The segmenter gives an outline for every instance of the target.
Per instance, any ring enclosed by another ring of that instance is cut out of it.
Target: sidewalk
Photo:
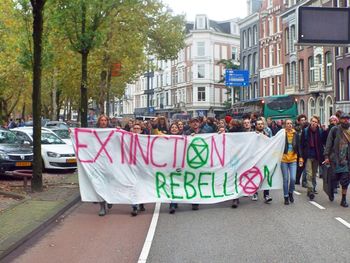
[[[64,174],[46,175],[44,182],[44,191],[39,193],[27,193],[18,191],[18,186],[11,187],[17,191],[12,191],[10,186],[6,191],[0,190],[0,252],[0,261],[13,250],[18,247],[49,224],[56,220],[60,215],[70,207],[77,203],[80,199],[77,174]]]

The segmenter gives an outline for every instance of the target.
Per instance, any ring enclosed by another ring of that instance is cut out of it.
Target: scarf
[[[309,139],[308,137],[309,143],[309,147],[311,148],[315,148],[315,149],[317,160],[320,160],[319,151],[319,136],[318,129],[317,129],[314,131],[313,131],[310,126],[309,131]]]

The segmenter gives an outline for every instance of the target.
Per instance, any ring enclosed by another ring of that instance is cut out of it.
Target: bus
[[[294,120],[297,118],[298,112],[297,107],[297,103],[296,99],[292,96],[288,95],[280,95],[276,96],[273,96],[255,99],[240,102],[233,105],[231,114],[235,117],[239,118],[247,114],[250,114],[254,112],[266,118],[271,118],[274,120],[286,119],[290,119]]]

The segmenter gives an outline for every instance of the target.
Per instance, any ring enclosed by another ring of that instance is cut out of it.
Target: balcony
[[[285,89],[285,94],[292,95],[298,93],[298,85],[288,85],[290,86],[286,86]]]
[[[325,85],[324,81],[316,81],[309,84],[309,92],[323,92],[327,91]]]

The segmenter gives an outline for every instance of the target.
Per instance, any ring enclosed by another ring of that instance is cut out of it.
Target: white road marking
[[[156,203],[152,219],[146,238],[140,255],[138,261],[138,263],[146,263],[148,256],[152,243],[154,236],[157,224],[158,218],[159,218],[159,214],[161,203]]]
[[[294,191],[294,194],[299,195],[301,195],[301,193],[296,191]]]
[[[337,220],[348,228],[350,228],[350,223],[349,223],[343,219],[339,217],[334,218]]]
[[[322,210],[326,208],[320,205],[314,201],[309,201],[310,203]]]

